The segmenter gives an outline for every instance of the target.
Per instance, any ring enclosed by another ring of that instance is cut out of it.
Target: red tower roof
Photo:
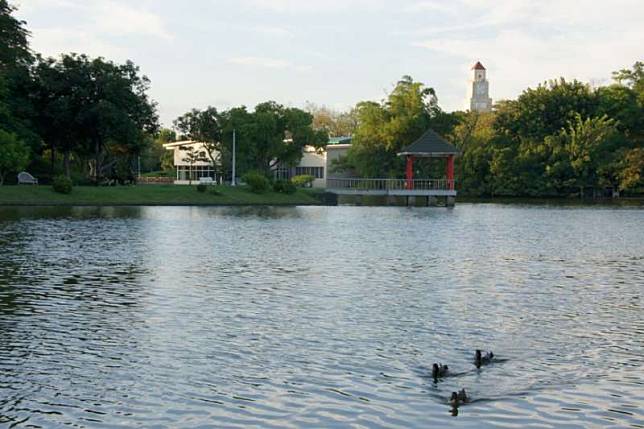
[[[471,68],[474,70],[486,70],[484,66],[482,65],[480,61],[476,61],[478,62]]]

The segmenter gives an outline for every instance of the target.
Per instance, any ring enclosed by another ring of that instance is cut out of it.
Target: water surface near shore
[[[644,210],[636,208],[458,204],[455,209],[386,207],[104,207],[0,208],[0,426],[37,427],[287,427],[500,427],[567,428],[644,427],[644,311]],[[476,371],[471,360],[474,348],[493,349],[503,361]],[[465,387],[474,400],[452,418],[447,400],[451,391]],[[441,361],[460,374],[435,384],[429,376],[431,363]]]

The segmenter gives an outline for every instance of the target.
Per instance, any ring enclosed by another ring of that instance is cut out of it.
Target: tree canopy
[[[275,102],[269,101],[256,106],[252,112],[243,106],[220,112],[211,107],[203,110],[194,109],[175,120],[175,127],[184,137],[205,143],[214,165],[227,175],[231,170],[232,146],[233,131],[236,137],[236,154],[237,170],[241,176],[247,171],[256,170],[266,174],[279,165],[294,165],[302,158],[302,150],[306,145],[320,148],[327,144],[328,136],[326,130],[315,130],[312,126],[313,116],[306,111],[296,108],[287,108]]]
[[[461,150],[461,156],[457,158],[457,179],[461,192],[471,195],[488,196],[550,196],[583,194],[587,188],[601,190],[606,188],[634,192],[643,187],[642,145],[644,140],[644,107],[642,95],[644,64],[638,61],[632,68],[616,71],[613,84],[596,88],[575,80],[555,79],[525,90],[517,99],[498,102],[491,113],[463,112],[445,113],[439,108],[435,92],[431,88],[404,76],[383,102],[368,101],[357,103],[355,110],[357,124],[353,137],[353,144],[348,154],[336,164],[335,169],[346,170],[363,177],[403,177],[403,161],[396,156],[402,146],[409,144],[430,128],[447,137]],[[442,166],[425,162],[415,167],[428,177],[440,177],[445,173]]]

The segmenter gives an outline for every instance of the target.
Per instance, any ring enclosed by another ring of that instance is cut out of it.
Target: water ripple
[[[575,208],[461,204],[455,210],[345,207],[321,208],[0,208],[0,427],[144,427],[291,428],[304,427],[409,428],[419,427],[500,428],[644,428],[644,323],[641,300],[644,289],[644,217],[638,209]],[[465,386],[473,400],[452,417],[448,401],[449,393]],[[471,362],[473,349],[493,349],[501,359],[478,371]],[[448,363],[456,376],[433,382],[430,367],[436,361]]]

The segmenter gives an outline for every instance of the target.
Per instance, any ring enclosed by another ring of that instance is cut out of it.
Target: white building
[[[473,75],[473,79],[471,82],[471,87],[470,110],[480,112],[489,112],[492,108],[492,100],[489,96],[489,83],[486,77],[486,69],[479,61],[472,67]]]
[[[190,182],[198,181],[202,177],[209,177],[217,180],[215,170],[208,154],[208,150],[204,145],[204,143],[192,141],[181,141],[169,143],[163,145],[166,150],[170,150],[174,152],[173,162],[176,170],[176,175],[175,184],[189,184]],[[191,163],[188,157],[191,147],[200,160]],[[213,154],[216,158],[218,154]]]
[[[326,149],[319,150],[311,146],[306,146],[303,150],[302,158],[296,166],[280,166],[274,170],[275,178],[288,179],[298,175],[310,175],[314,177],[313,188],[325,188],[327,177],[343,177],[342,175],[331,172],[333,168],[333,162],[346,154],[351,145],[351,137],[338,137],[330,139]],[[182,141],[164,144],[164,149],[174,151],[174,164],[176,171],[175,184],[187,184],[198,180],[202,177],[210,177],[220,183],[224,178],[216,177],[216,172],[207,154],[207,150],[203,143],[192,141]],[[195,162],[191,165],[188,159],[189,147],[198,154],[202,160]],[[219,155],[215,153],[215,158]]]
[[[275,170],[275,178],[288,179],[298,175],[312,175],[315,179],[312,185],[315,188],[325,188],[328,177],[341,177],[343,176],[333,172],[333,161],[345,155],[351,144],[351,137],[334,137],[329,140],[328,145],[323,149],[317,149],[311,146],[306,146],[303,150],[303,155],[300,161],[296,166],[290,167],[282,165]]]

